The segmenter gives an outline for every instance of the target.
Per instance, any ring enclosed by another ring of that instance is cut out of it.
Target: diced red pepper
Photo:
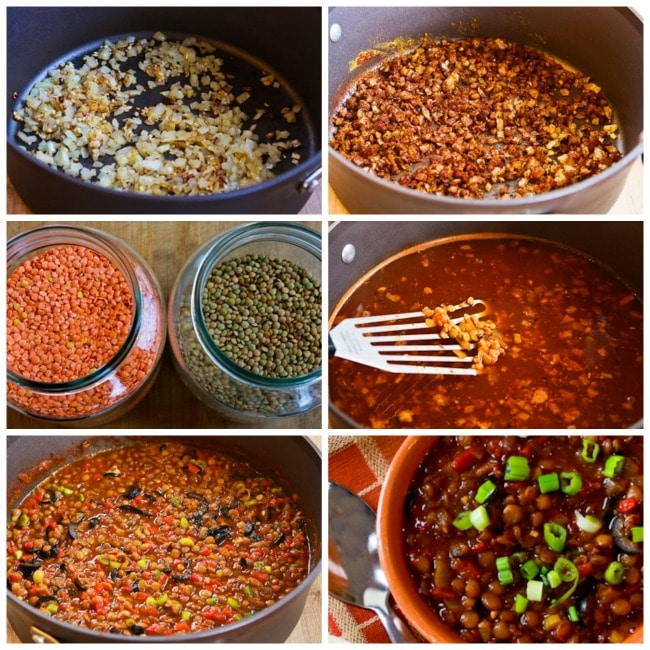
[[[618,512],[623,513],[628,513],[636,509],[639,505],[638,500],[634,497],[628,497],[630,498],[625,498],[618,502]]]
[[[180,621],[175,624],[175,631],[181,633],[190,632],[191,628],[188,622],[186,621]]]
[[[485,551],[489,549],[489,545],[487,541],[483,540],[478,542],[473,546],[472,545],[471,550],[475,553],[480,553]]]
[[[250,574],[251,576],[252,577],[261,582],[265,582],[268,578],[268,574],[262,573],[258,571],[253,570]]]
[[[594,571],[594,567],[592,563],[588,562],[586,563],[577,565],[578,572],[581,577],[584,577],[593,573]]]
[[[474,454],[470,449],[466,449],[456,456],[452,462],[452,467],[457,473],[461,473],[467,470],[472,467],[475,462],[476,462],[477,458]]]
[[[441,600],[446,600],[457,599],[458,595],[452,588],[437,587],[432,589],[429,593],[431,597]]]
[[[480,579],[482,575],[482,573],[471,560],[465,560],[460,566],[458,570],[459,574],[467,578]]]

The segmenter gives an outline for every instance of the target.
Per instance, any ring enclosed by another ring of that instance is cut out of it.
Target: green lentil
[[[203,314],[208,331],[217,345],[231,360],[252,373],[267,377],[279,378],[298,377],[316,370],[321,365],[321,288],[318,282],[301,267],[288,259],[273,259],[263,255],[247,255],[222,262],[214,267],[202,295]]]

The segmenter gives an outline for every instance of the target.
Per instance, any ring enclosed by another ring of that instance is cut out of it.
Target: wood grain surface
[[[643,199],[644,167],[640,158],[632,164],[626,183],[620,196],[608,214],[633,215],[639,215],[643,214]],[[350,214],[338,198],[333,188],[329,185],[328,190],[328,214]]]
[[[320,574],[314,581],[309,591],[304,611],[296,626],[285,643],[320,643],[322,639],[322,577]],[[10,623],[7,621],[7,643],[21,643],[19,638],[12,628]],[[310,439],[322,450],[323,440],[321,435],[310,435]]]
[[[74,221],[78,225],[87,225],[110,233],[120,238],[141,254],[149,264],[160,283],[166,304],[177,275],[188,258],[196,248],[209,238],[243,222],[215,221],[123,221],[107,220],[103,221]],[[106,424],[103,428],[168,429],[181,429],[204,428],[221,429],[242,428],[241,424],[230,422],[199,401],[180,379],[173,365],[170,349],[167,344],[159,375],[150,391],[133,409],[117,419]],[[284,428],[321,429],[321,408],[309,413],[287,419],[262,421],[257,428]],[[13,429],[54,428],[61,425],[36,420],[7,408],[7,427]],[[55,223],[55,221],[7,221],[7,237],[45,223]],[[317,230],[321,231],[321,220],[298,222]]]

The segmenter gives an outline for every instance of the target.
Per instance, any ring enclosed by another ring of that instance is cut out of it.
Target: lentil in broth
[[[7,574],[12,594],[58,619],[95,630],[120,634],[157,636],[206,630],[247,618],[277,602],[305,579],[309,570],[310,542],[297,495],[289,493],[275,480],[234,457],[173,442],[136,444],[90,456],[69,464],[38,485],[10,515],[7,545]]]
[[[442,304],[457,304],[470,297],[483,299],[507,347],[505,354],[476,377],[392,374],[335,357],[330,360],[330,394],[332,403],[361,426],[369,428],[547,428],[630,427],[642,417],[643,407],[643,308],[637,296],[603,266],[578,252],[543,240],[502,235],[456,238],[417,247],[368,273],[335,311],[333,326],[343,318],[413,311]]]
[[[466,642],[622,642],[643,623],[643,436],[622,437],[540,436],[521,437],[451,436],[438,438],[418,468],[408,492],[403,533],[406,559],[418,592],[435,614]]]

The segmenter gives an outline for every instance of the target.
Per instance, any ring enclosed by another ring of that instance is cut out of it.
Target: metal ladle
[[[416,638],[395,613],[390,603],[389,590],[385,575],[379,563],[375,513],[359,496],[337,483],[328,482],[328,520],[329,524],[328,561],[328,590],[330,595],[345,603],[372,610],[377,614],[393,643],[408,643],[417,642]]]

